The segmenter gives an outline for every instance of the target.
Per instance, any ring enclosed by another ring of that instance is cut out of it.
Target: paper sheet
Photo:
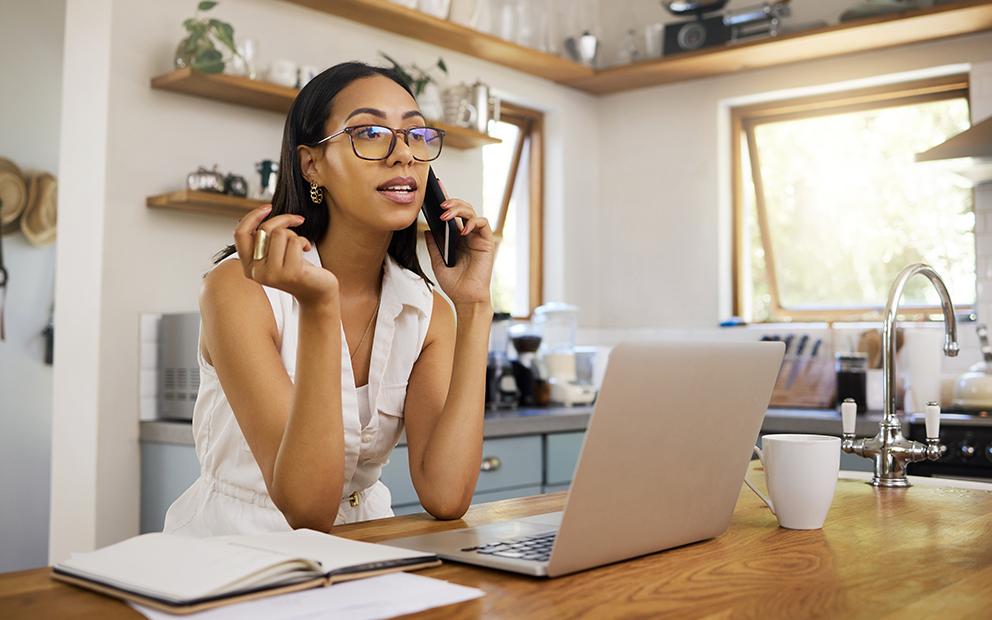
[[[346,618],[350,620],[380,620],[474,599],[484,595],[484,591],[406,572],[399,572],[335,584],[331,586],[263,598],[258,600],[228,605],[197,613],[181,616],[171,614],[129,602],[134,609],[150,620],[250,620],[254,619],[277,620],[315,620],[319,618]]]

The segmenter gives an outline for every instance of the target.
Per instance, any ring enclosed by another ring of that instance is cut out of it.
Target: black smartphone
[[[447,267],[451,267],[455,264],[460,233],[454,217],[448,221],[443,221],[440,217],[444,211],[440,206],[445,200],[445,196],[431,168],[429,168],[425,197],[425,201],[422,206],[422,211],[429,226],[432,235],[441,254],[444,263]]]

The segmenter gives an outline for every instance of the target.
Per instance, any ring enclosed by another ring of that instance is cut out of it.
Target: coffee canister
[[[867,403],[867,354],[859,352],[836,353],[837,402],[841,403],[847,398],[852,398],[857,404],[857,413],[864,413],[868,410]]]

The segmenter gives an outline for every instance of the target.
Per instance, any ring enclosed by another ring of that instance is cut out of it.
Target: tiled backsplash
[[[140,365],[139,378],[140,420],[155,420],[158,416],[158,378],[159,356],[159,327],[162,316],[160,313],[142,313],[140,317],[140,332],[139,351]]]

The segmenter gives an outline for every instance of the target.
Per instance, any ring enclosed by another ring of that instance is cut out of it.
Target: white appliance
[[[199,371],[197,353],[199,333],[200,316],[198,312],[174,314],[163,314],[159,330],[158,399],[158,415],[159,419],[192,420],[194,406],[199,386]]]

